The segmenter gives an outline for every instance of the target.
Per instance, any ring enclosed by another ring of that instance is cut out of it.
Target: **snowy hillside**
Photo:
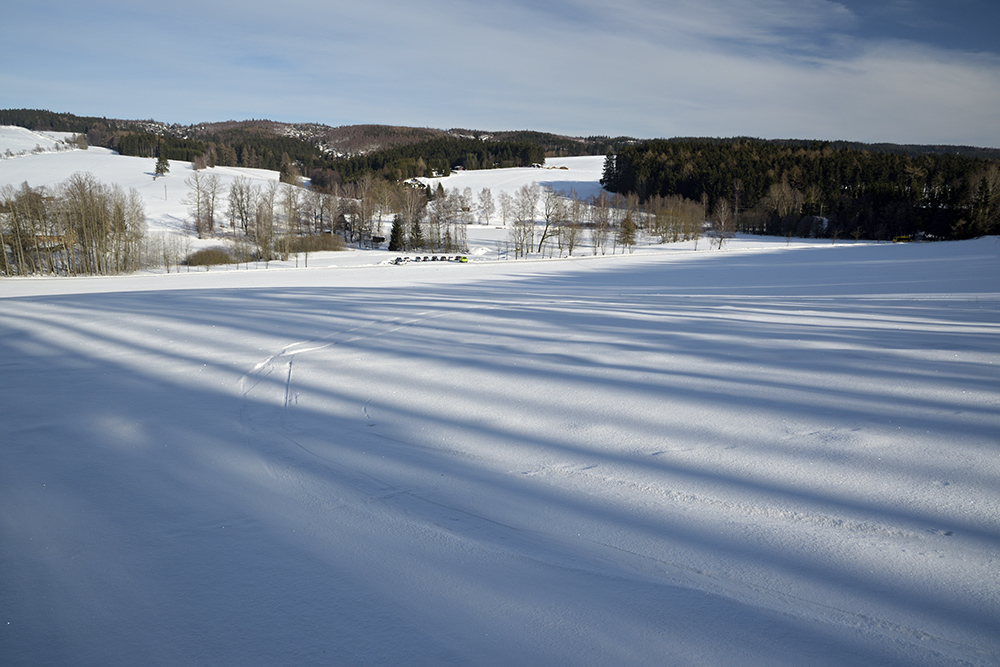
[[[583,199],[598,195],[601,190],[600,181],[605,160],[604,156],[588,156],[584,157],[556,158],[548,159],[544,168],[520,168],[487,170],[458,171],[445,178],[419,179],[434,188],[439,184],[448,189],[471,189],[474,194],[478,194],[483,188],[488,188],[493,192],[498,194],[505,191],[512,194],[525,185],[536,183],[545,187],[549,187],[558,192],[568,193],[572,190]]]
[[[36,143],[47,141],[43,135],[18,127],[0,126],[0,156],[9,149],[15,157],[0,161],[0,185],[57,186],[79,171],[93,173],[100,181],[139,191],[145,203],[149,232],[155,234],[164,232],[189,235],[194,246],[215,245],[217,240],[196,240],[190,230],[190,212],[185,200],[189,198],[191,188],[184,182],[192,171],[191,163],[171,161],[169,174],[154,180],[155,159],[118,155],[107,149],[94,147],[57,154],[52,152],[63,135],[50,137],[41,154],[31,152]],[[552,158],[544,169],[530,168],[458,172],[447,178],[421,179],[436,188],[439,183],[449,190],[471,188],[476,195],[486,186],[496,195],[505,191],[512,194],[525,185],[536,183],[563,192],[575,190],[582,198],[599,193],[604,157]],[[226,211],[229,186],[237,176],[249,177],[253,183],[276,181],[279,173],[260,169],[217,167],[208,169],[205,173],[218,174],[223,185],[219,211]],[[469,239],[478,255],[488,257],[497,240],[505,238],[506,231],[474,228]],[[314,263],[352,264],[385,261],[384,253],[351,253],[347,256],[337,252],[337,256],[312,258]]]
[[[188,206],[183,202],[191,190],[184,182],[193,170],[189,162],[170,161],[170,171],[165,177],[154,179],[155,159],[121,156],[105,148],[91,147],[85,150],[78,149],[67,152],[26,153],[7,160],[0,160],[0,186],[7,184],[19,187],[24,182],[33,187],[58,185],[77,172],[93,173],[102,183],[117,184],[126,189],[134,188],[143,196],[150,233],[171,232],[181,234],[187,234]],[[207,171],[220,174],[228,192],[228,186],[236,176],[245,176],[258,183],[278,179],[278,173],[265,170],[219,167]],[[2,125],[0,129],[0,155],[6,151],[8,146],[23,146],[31,142],[36,134],[25,129]]]
[[[737,238],[723,252],[686,244],[644,247],[630,255],[548,260],[386,265],[387,253],[354,251],[301,270],[238,270],[96,278],[0,278],[0,665],[354,665],[995,665],[1000,663],[1000,242],[995,238],[939,244],[860,244]],[[154,184],[151,162],[90,150],[0,160],[0,183],[54,184],[88,164],[101,181],[142,184],[153,226],[179,225],[183,164]],[[520,187],[526,175],[499,170],[452,175],[446,187]],[[595,189],[595,157],[566,169],[518,170]]]
[[[72,149],[67,143],[73,137],[70,133],[36,132],[24,128],[0,125],[0,160],[47,152],[54,152]]]

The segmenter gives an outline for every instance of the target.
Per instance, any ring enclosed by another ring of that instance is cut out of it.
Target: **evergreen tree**
[[[632,217],[631,211],[625,213],[626,214],[618,230],[617,239],[618,244],[631,252],[636,242],[636,233],[637,229]]]
[[[169,162],[166,156],[161,153],[157,159],[155,168],[154,172],[156,176],[162,176],[166,175],[169,171]]]
[[[421,249],[424,245],[424,240],[420,222],[419,220],[414,220],[411,232],[409,247],[412,249]]]
[[[397,214],[393,220],[388,248],[391,251],[401,251],[405,250],[404,226],[401,217]]]

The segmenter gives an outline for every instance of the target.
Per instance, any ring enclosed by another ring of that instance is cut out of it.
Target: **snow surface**
[[[383,265],[384,253],[337,253],[305,270],[234,270],[102,278],[0,279],[0,665],[369,664],[994,665],[1000,663],[1000,283],[998,238],[935,244],[829,244],[739,238],[721,252],[685,245],[643,248],[632,255],[553,260]],[[89,150],[6,160],[34,178],[42,161],[57,183],[62,162],[91,156],[106,169],[133,160]]]
[[[92,173],[104,184],[117,184],[125,188],[135,188],[144,199],[150,234],[167,233],[188,234],[188,208],[184,201],[190,190],[184,181],[192,172],[191,162],[169,161],[170,171],[164,177],[154,178],[156,159],[120,155],[106,148],[90,147],[86,150],[74,149],[65,152],[19,153],[18,148],[32,143],[37,135],[23,128],[0,125],[0,154],[4,154],[9,146],[16,157],[0,160],[0,185],[19,187],[25,182],[32,187],[54,187],[70,178],[75,173]],[[206,171],[219,174],[227,193],[230,183],[238,176],[245,176],[256,184],[278,179],[278,173],[259,169],[217,167]],[[218,245],[215,241],[199,241],[192,239],[192,246]],[[226,209],[228,198],[223,196],[219,211],[221,215]]]
[[[506,191],[513,195],[521,187],[537,182],[540,186],[552,188],[556,192],[568,194],[573,190],[582,200],[598,195],[602,189],[599,182],[603,174],[605,156],[582,156],[584,157],[551,158],[546,161],[544,168],[514,168],[498,170],[477,170],[452,172],[451,176],[439,178],[423,178],[419,180],[435,188],[440,184],[448,190],[457,189],[461,191],[469,188],[477,197],[484,187],[489,188],[495,195],[502,191]],[[500,218],[498,213],[495,218]]]
[[[11,159],[32,153],[52,152],[72,149],[65,143],[74,135],[71,133],[37,132],[18,127],[0,125],[0,159]]]

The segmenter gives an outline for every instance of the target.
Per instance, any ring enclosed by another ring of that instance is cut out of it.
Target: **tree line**
[[[339,173],[343,181],[355,181],[361,174],[370,173],[395,181],[418,177],[430,177],[436,175],[448,175],[454,166],[470,170],[503,167],[523,167],[544,163],[545,151],[540,145],[525,141],[487,140],[457,137],[443,137],[338,160],[330,166]]]
[[[146,225],[143,199],[135,189],[125,190],[119,186],[100,183],[90,174],[77,173],[55,188],[33,188],[25,183],[19,189],[8,185],[0,188],[0,275],[50,274],[65,275],[113,275],[137,270],[142,264]]]
[[[36,131],[44,131],[67,132],[85,134],[92,128],[99,126],[107,127],[115,125],[116,121],[111,121],[105,118],[91,117],[82,117],[67,113],[58,113],[44,110],[30,109],[0,109],[0,125],[10,125],[22,127]]]
[[[0,275],[115,275],[140,270],[206,263],[189,254],[190,244],[186,235],[168,233],[148,235],[144,203],[138,191],[101,183],[91,173],[78,173],[54,187],[8,186],[0,187]],[[184,201],[190,214],[191,230],[201,239],[218,239],[222,245],[212,250],[217,263],[266,262],[304,254],[306,263],[310,251],[343,249],[342,235],[352,238],[370,237],[377,230],[360,228],[363,222],[352,199],[277,181],[259,184],[242,175],[226,185],[217,173],[195,169],[184,181],[188,189]]]
[[[192,162],[202,166],[233,166],[265,169],[307,176],[322,188],[337,183],[355,182],[367,174],[393,181],[450,174],[452,168],[475,169],[501,167],[521,167],[544,162],[545,152],[542,147],[528,142],[512,141],[489,141],[451,137],[438,138],[376,151],[359,156],[336,158],[325,156],[314,144],[292,137],[234,133],[208,141],[178,138],[143,132],[118,133],[106,145],[123,155],[150,157],[164,156],[168,159]]]
[[[296,136],[285,135],[263,125],[220,124],[206,128],[177,128],[169,133],[152,121],[120,121],[22,109],[18,110],[0,110],[0,124],[16,125],[30,129],[85,133],[90,145],[106,147],[128,156],[157,157],[197,163],[201,166],[232,166],[287,171],[293,168],[302,175],[315,179],[323,186],[356,181],[368,173],[390,180],[400,180],[437,174],[446,175],[456,166],[466,169],[527,166],[545,161],[545,146],[533,135],[534,140],[519,138],[480,139],[461,136],[440,136],[392,146],[349,157],[330,155],[313,141]]]
[[[963,238],[1000,232],[1000,160],[937,152],[914,154],[833,146],[827,142],[766,141],[751,139],[711,140],[694,139],[635,142],[620,146],[606,155],[602,184],[610,191],[635,196],[643,203],[655,198],[678,196],[703,203],[707,214],[732,216],[736,231],[764,234],[832,237],[853,235],[858,238],[881,239],[921,233],[933,238]]]
[[[570,256],[589,242],[589,251],[595,255],[631,251],[644,234],[662,243],[700,238],[705,217],[702,205],[678,197],[662,202],[657,215],[650,214],[635,198],[601,192],[595,196],[583,198],[574,191],[562,192],[532,182],[512,191],[501,191],[495,195],[487,186],[476,194],[470,188],[445,190],[440,184],[435,191],[408,190],[407,197],[415,206],[395,210],[388,247],[391,251],[464,251],[466,229],[472,224],[495,225],[507,230],[506,239],[498,243],[498,256],[516,259],[530,256]]]
[[[157,157],[197,163],[201,166],[233,166],[297,172],[326,186],[334,182],[342,183],[355,182],[367,173],[389,180],[448,174],[453,167],[468,169],[527,166],[544,162],[547,147],[560,154],[570,154],[573,147],[583,152],[590,144],[545,134],[527,132],[503,133],[494,138],[454,135],[434,136],[435,132],[406,128],[361,127],[360,132],[387,132],[413,138],[403,143],[388,142],[389,146],[351,156],[339,156],[326,151],[316,141],[279,131],[265,123],[223,123],[188,128],[170,127],[151,121],[125,121],[61,114],[38,110],[0,110],[0,124],[16,125],[30,129],[84,133],[90,145],[106,147],[128,156]]]
[[[513,193],[500,192],[498,209],[504,225],[511,224],[502,250],[516,259],[533,254],[548,257],[572,256],[577,248],[589,245],[589,251],[595,255],[631,251],[644,237],[659,243],[697,240],[702,236],[705,219],[704,207],[699,203],[676,196],[666,198],[654,197],[642,205],[635,195],[608,194],[604,191],[586,198],[581,197],[573,190],[561,192],[534,183],[523,186]]]

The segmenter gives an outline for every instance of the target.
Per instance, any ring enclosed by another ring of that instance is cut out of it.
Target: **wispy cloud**
[[[17,106],[48,106],[93,113],[154,116],[170,121],[190,122],[242,115],[332,123],[381,122],[442,127],[525,128],[581,134],[790,136],[874,140],[1000,144],[1000,55],[942,46],[898,32],[873,32],[872,11],[900,11],[899,3],[814,0],[628,0],[612,5],[594,0],[503,0],[491,3],[457,0],[421,4],[387,0],[353,3],[294,0],[282,3],[183,0],[156,5],[105,0],[94,3],[62,3],[45,9],[15,8],[10,13],[12,39],[0,45],[0,59],[25,64],[0,76],[7,98]],[[923,10],[924,21],[940,21],[942,15]]]

